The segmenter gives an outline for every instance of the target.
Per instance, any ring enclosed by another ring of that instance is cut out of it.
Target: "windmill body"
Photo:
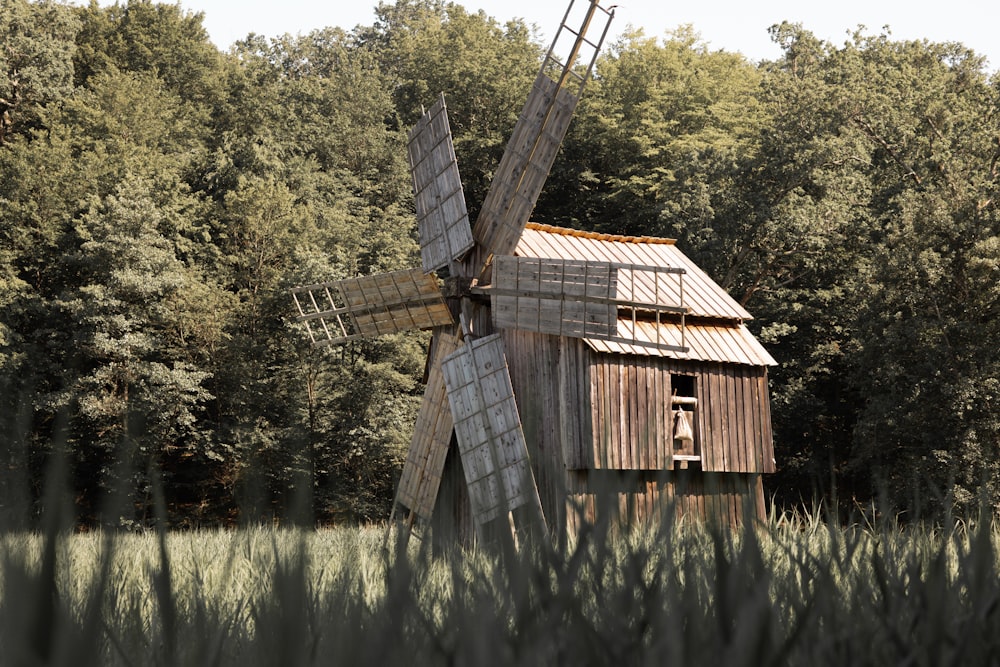
[[[527,224],[614,14],[591,0],[575,13],[571,2],[510,139],[474,225],[470,223],[442,95],[411,131],[408,145],[421,249],[422,268],[292,289],[299,316],[315,345],[333,344],[413,328],[433,329],[426,388],[395,500],[410,528],[451,522],[460,532],[485,536],[496,526],[555,533],[595,517],[598,482],[620,494],[625,514],[647,514],[660,499],[715,496],[734,499],[718,512],[737,520],[744,507],[763,508],[759,474],[773,470],[765,368],[774,362],[742,325],[749,315],[667,240],[609,237]]]
[[[626,524],[658,519],[663,508],[673,503],[678,514],[736,525],[748,516],[764,519],[763,475],[775,471],[768,392],[768,368],[776,362],[746,328],[749,313],[667,239],[618,236],[529,224],[516,249],[518,256],[602,259],[610,263],[654,264],[682,268],[686,316],[663,315],[658,322],[652,313],[619,312],[617,337],[572,338],[506,328],[503,333],[515,393],[543,507],[550,523],[573,533],[582,521],[594,521],[602,507]],[[656,290],[653,275],[620,271],[619,292],[626,296]],[[679,410],[693,431],[691,441],[676,437]]]

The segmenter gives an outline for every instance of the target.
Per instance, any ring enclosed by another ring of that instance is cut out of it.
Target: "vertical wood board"
[[[459,344],[457,331],[453,328],[436,332],[432,346],[429,372],[424,394],[414,428],[414,432],[401,475],[396,500],[422,518],[429,521],[432,517],[439,489],[453,427],[452,416],[448,406],[445,386],[440,361],[455,350]]]
[[[695,436],[694,450],[677,453],[699,453],[704,471],[749,473],[772,472],[774,467],[766,383],[766,369],[728,364],[707,364],[678,361],[657,357],[634,357],[590,352],[587,370],[589,438],[583,454],[565,459],[569,468],[660,470],[674,468],[673,413],[671,407],[671,373],[694,376],[698,404],[687,410]]]
[[[712,522],[725,526],[739,526],[748,516],[760,520],[766,519],[760,474],[730,473],[705,473],[690,470],[670,471],[581,471],[569,471],[567,486],[567,531],[578,531],[587,523],[591,523],[603,517],[615,526],[629,529],[639,524],[664,521],[667,511],[673,510],[677,519],[695,519]]]

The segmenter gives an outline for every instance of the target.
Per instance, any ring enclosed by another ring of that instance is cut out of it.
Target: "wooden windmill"
[[[575,9],[571,1],[513,132],[474,225],[470,226],[443,95],[422,117],[409,134],[408,154],[413,178],[422,268],[299,287],[292,291],[300,319],[315,345],[328,345],[415,328],[433,329],[426,388],[394,504],[408,510],[408,525],[431,521],[452,436],[457,442],[474,523],[479,528],[501,518],[545,522],[520,421],[500,330],[510,330],[686,351],[683,333],[685,268],[581,259],[520,257],[514,255],[614,14],[590,0],[576,30],[567,25]],[[681,339],[631,335],[620,319],[659,321],[662,316],[681,320]],[[555,54],[564,44],[570,45],[564,58]]]

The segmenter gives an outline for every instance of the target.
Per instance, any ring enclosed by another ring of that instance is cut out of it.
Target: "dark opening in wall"
[[[700,450],[698,446],[697,427],[697,398],[696,375],[671,374],[671,410],[673,442],[672,453],[675,463],[675,468],[682,467],[689,461],[700,461]]]

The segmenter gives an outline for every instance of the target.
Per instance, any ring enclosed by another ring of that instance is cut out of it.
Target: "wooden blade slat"
[[[499,165],[472,231],[474,237],[486,250],[486,254],[504,255],[512,252],[530,216],[569,125],[579,98],[567,89],[559,89],[558,84],[543,73],[539,73]]]
[[[493,322],[497,328],[509,328],[595,340],[608,340],[628,344],[661,346],[665,349],[685,350],[684,346],[665,341],[650,342],[636,337],[623,336],[622,331],[636,331],[634,327],[622,327],[619,318],[623,315],[634,323],[641,313],[644,318],[682,317],[690,312],[683,302],[683,283],[684,269],[597,261],[501,256],[494,259],[492,284],[488,289],[491,297]]]
[[[422,264],[425,271],[432,271],[464,256],[474,245],[464,194],[456,158],[443,95],[420,119],[409,134],[408,156],[413,182]]]
[[[411,269],[295,288],[291,292],[299,313],[297,321],[303,322],[314,345],[337,344],[364,337],[388,334],[411,329],[423,329],[453,324],[453,317],[440,291],[437,278],[418,269]]]
[[[617,327],[617,306],[614,302],[617,292],[617,271],[610,263],[575,260],[542,259],[501,256],[495,258],[493,284],[490,290],[494,325],[499,328],[513,328],[548,334],[585,338],[615,335]]]
[[[451,327],[435,332],[429,371],[424,395],[414,428],[414,432],[401,475],[396,500],[420,517],[428,521],[431,519],[439,490],[448,449],[453,429],[452,415],[449,409],[445,385],[440,363],[443,358],[456,350],[459,344],[457,328]]]
[[[442,361],[442,369],[455,426],[455,430],[475,521],[480,525],[497,518],[509,511],[527,504],[538,504],[537,490],[529,463],[527,449],[519,418],[500,336],[494,335],[468,342]]]
[[[577,30],[566,24],[574,10],[572,1],[555,36],[509,141],[473,229],[473,236],[481,247],[477,252],[476,261],[484,261],[491,255],[507,255],[512,253],[530,216],[565,135],[584,86],[589,78],[613,16],[613,11],[601,7],[595,1],[586,3],[585,13]],[[604,22],[597,41],[587,38],[588,30]],[[569,41],[569,49],[562,54],[560,45]]]

